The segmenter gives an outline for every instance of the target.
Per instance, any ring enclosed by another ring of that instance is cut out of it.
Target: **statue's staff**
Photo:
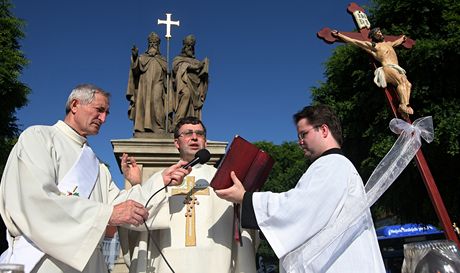
[[[166,56],[167,64],[167,83],[166,92],[165,113],[166,118],[165,123],[165,132],[167,133],[169,132],[168,127],[169,100],[170,90],[169,91],[170,85],[170,73],[169,56],[170,42],[170,38],[172,37],[170,33],[172,24],[173,25],[178,26],[180,25],[180,21],[172,21],[171,19],[171,15],[173,14],[167,13],[166,14],[166,20],[162,20],[158,19],[158,25],[163,24],[167,25],[166,26],[166,33],[165,37],[167,41],[167,52]]]

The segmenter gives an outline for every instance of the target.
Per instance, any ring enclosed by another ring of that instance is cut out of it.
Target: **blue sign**
[[[437,234],[444,233],[432,225],[418,224],[405,224],[403,225],[399,225],[385,226],[377,229],[376,232],[379,240],[380,239],[395,238],[402,237],[417,236],[431,234]]]

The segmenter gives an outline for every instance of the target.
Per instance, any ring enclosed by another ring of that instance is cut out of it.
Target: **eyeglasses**
[[[205,132],[202,130],[189,130],[185,131],[179,134],[179,136],[183,136],[187,138],[188,138],[192,137],[194,133],[195,133],[197,137],[198,137],[204,138],[205,136]]]
[[[298,133],[298,135],[297,135],[299,140],[303,140],[306,136],[311,130],[316,129],[322,126],[315,126],[311,128],[306,131],[301,131],[303,132]]]

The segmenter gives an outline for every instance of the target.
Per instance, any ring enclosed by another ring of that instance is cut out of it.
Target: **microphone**
[[[193,160],[192,160],[188,163],[186,165],[182,166],[182,168],[187,169],[190,167],[192,167],[199,163],[202,164],[203,164],[209,161],[211,156],[210,152],[206,149],[202,149],[198,151],[197,151]]]

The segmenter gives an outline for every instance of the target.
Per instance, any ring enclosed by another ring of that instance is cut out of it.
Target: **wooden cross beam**
[[[460,247],[460,242],[455,232],[448,214],[435,182],[421,149],[415,155],[416,164],[418,168],[427,189],[431,201],[443,228],[446,238],[456,243],[457,246]],[[340,32],[340,34],[350,38],[362,41],[369,41],[368,35],[370,30],[370,24],[362,8],[355,3],[350,3],[347,9],[348,12],[353,15],[356,24],[360,32]],[[384,90],[389,105],[395,117],[399,115],[407,121],[407,122],[412,123],[408,115],[401,114],[398,110],[399,101],[394,86],[388,85]],[[337,37],[330,28],[324,28],[316,34],[319,38],[330,44],[342,40]],[[411,48],[416,42],[411,39],[405,39],[401,45],[407,48]],[[384,41],[396,41],[402,37],[399,36],[384,36]],[[375,68],[378,68],[374,57],[372,60]]]
[[[365,10],[355,3],[350,3],[347,9],[348,12],[353,15],[354,20],[359,32],[340,32],[343,34],[351,38],[352,38],[364,41],[370,41],[370,37],[369,39],[368,36],[370,29],[370,24],[365,13]],[[335,42],[341,42],[343,41],[332,35],[332,30],[327,27],[320,30],[316,35],[327,43],[331,44]],[[412,48],[415,44],[415,41],[409,38],[404,41],[402,46],[408,49]],[[401,37],[401,36],[384,35],[385,41],[394,41]]]

